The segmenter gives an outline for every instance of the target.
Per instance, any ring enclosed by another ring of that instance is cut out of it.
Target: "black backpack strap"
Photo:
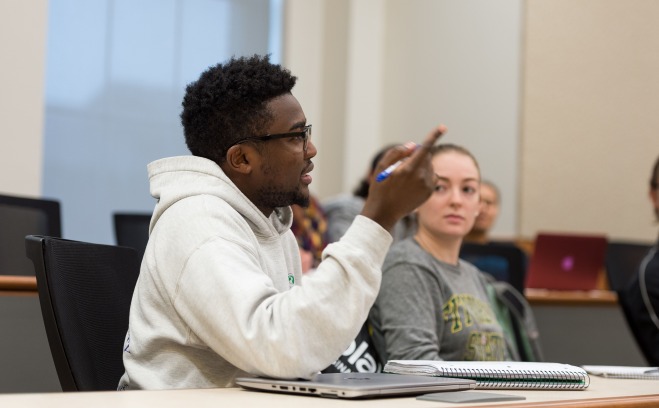
[[[646,256],[641,263],[639,267],[639,285],[643,301],[651,319],[658,330],[659,328],[659,319],[651,301],[650,300],[646,280],[646,273],[648,265],[653,259],[657,252],[657,248],[655,245],[649,252]]]
[[[533,312],[528,302],[520,292],[516,290],[513,286],[503,281],[490,281],[490,285],[494,288],[498,302],[506,308],[508,312],[519,357],[523,361],[543,361],[543,355],[540,343],[539,334]]]

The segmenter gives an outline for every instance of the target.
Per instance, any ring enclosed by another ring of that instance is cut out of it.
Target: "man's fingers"
[[[413,142],[407,142],[407,143],[390,148],[382,157],[378,163],[377,167],[377,171],[380,172],[398,161],[403,159],[408,156],[417,148],[417,144]]]
[[[432,147],[436,142],[447,130],[447,126],[440,124],[429,133],[424,141],[416,150],[411,156],[409,160],[409,165],[413,167],[418,166],[422,162],[429,152]]]
[[[411,168],[416,168],[424,161],[429,151],[438,139],[445,133],[447,129],[445,125],[441,124],[432,130],[427,136],[422,145],[419,145],[413,142],[408,142],[390,149],[386,152],[376,167],[376,181],[382,181],[388,177],[400,165],[404,162],[406,167]]]
[[[444,124],[440,124],[428,134],[421,147],[427,151],[431,148],[442,135],[447,132],[447,128]]]

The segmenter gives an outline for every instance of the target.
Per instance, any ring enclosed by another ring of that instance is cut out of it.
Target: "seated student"
[[[376,167],[385,153],[395,145],[387,145],[380,149],[373,157],[367,172],[353,192],[352,194],[342,194],[330,198],[323,202],[323,209],[325,213],[328,224],[328,237],[331,242],[338,241],[343,235],[351,224],[355,217],[360,213],[369,194],[369,188],[372,181],[377,174]],[[392,233],[395,242],[413,235],[415,226],[411,216],[406,216],[397,223]]]
[[[480,203],[479,212],[475,220],[474,225],[464,239],[465,242],[472,242],[486,244],[490,242],[489,233],[495,223],[499,213],[500,205],[500,194],[498,189],[492,182],[482,179],[480,187]]]
[[[650,366],[659,366],[659,237],[657,243],[650,250],[642,262],[636,276],[631,282],[629,287],[620,294],[620,301],[626,305],[627,312],[626,316],[638,342]],[[653,168],[650,180],[649,196],[652,203],[656,220],[659,221],[659,156]]]
[[[460,246],[465,235],[470,231],[479,209],[479,194],[480,172],[475,158],[464,148],[451,144],[443,144],[432,148],[432,163],[437,179],[434,194],[415,211],[418,224],[415,236],[394,244],[385,259],[381,289],[369,317],[373,330],[373,342],[382,361],[397,359],[460,360],[510,360],[503,329],[498,322],[488,297],[486,277],[475,267],[459,258]]]
[[[149,239],[132,300],[123,356],[125,371],[118,389],[210,388],[234,386],[236,377],[248,375],[287,378],[310,378],[342,354],[361,329],[379,289],[382,262],[392,240],[390,231],[399,218],[413,210],[430,195],[434,183],[428,151],[445,129],[442,125],[433,130],[418,149],[413,142],[386,152],[380,169],[406,157],[405,163],[384,182],[372,187],[362,211],[340,241],[328,246],[315,273],[302,278],[298,246],[291,230],[291,204],[308,205],[313,157],[318,153],[311,139],[311,128],[299,103],[291,93],[297,79],[287,70],[270,62],[268,57],[233,58],[208,69],[186,89],[181,116],[186,143],[193,155],[160,159],[148,165],[151,193],[156,200]]]
[[[498,188],[492,181],[481,180],[480,191],[480,202],[479,211],[472,228],[464,238],[463,245],[460,256],[475,266],[480,270],[489,274],[499,280],[512,283],[518,291],[523,292],[525,278],[528,262],[528,255],[511,241],[491,240],[490,232],[496,221],[500,210],[501,196]],[[481,248],[485,244],[490,248]]]

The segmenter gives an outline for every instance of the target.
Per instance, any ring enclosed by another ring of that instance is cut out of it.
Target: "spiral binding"
[[[535,370],[501,370],[479,369],[466,369],[448,368],[440,375],[447,377],[469,378],[477,381],[477,388],[488,389],[514,388],[517,389],[580,389],[587,388],[590,383],[590,377],[586,374],[555,371]]]
[[[476,380],[478,389],[586,389],[590,384],[590,377],[585,373],[568,372],[544,370],[512,370],[501,369],[495,370],[491,369],[445,368],[438,370],[433,367],[415,366],[417,374],[446,377],[465,378]],[[402,374],[410,374],[404,368],[390,367],[389,372],[396,372]]]

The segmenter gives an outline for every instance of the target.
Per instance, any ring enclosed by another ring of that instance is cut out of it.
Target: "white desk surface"
[[[286,395],[243,390],[238,388],[190,390],[99,392],[20,394],[0,394],[0,407],[53,408],[158,407],[156,408],[181,407],[203,408],[246,407],[288,408],[307,407],[321,408],[326,407],[407,407],[414,408],[492,406],[533,407],[557,407],[561,406],[588,407],[659,407],[659,381],[651,380],[616,380],[591,376],[591,384],[588,389],[581,391],[540,391],[488,390],[482,392],[491,392],[526,396],[526,401],[508,401],[496,403],[460,404],[420,401],[412,397],[363,400],[342,400],[305,396]]]

